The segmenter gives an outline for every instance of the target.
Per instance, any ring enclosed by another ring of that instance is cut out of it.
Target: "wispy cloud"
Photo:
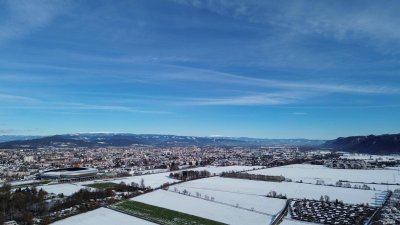
[[[67,113],[73,114],[69,111],[82,111],[88,110],[103,111],[111,111],[131,113],[155,114],[169,114],[170,112],[165,111],[147,110],[143,110],[130,107],[126,106],[112,105],[104,105],[86,104],[82,103],[60,102],[36,102],[36,104],[26,105],[15,104],[13,105],[3,106],[4,109],[8,108],[9,109],[22,109],[37,110],[41,110],[45,112],[48,110],[64,112],[66,109],[70,112]]]
[[[307,34],[318,35],[342,41],[345,40],[358,40],[360,44],[373,46],[377,49],[387,53],[391,53],[400,51],[400,45],[398,42],[400,35],[399,23],[400,17],[397,11],[400,3],[395,1],[390,1],[391,7],[387,5],[372,1],[365,2],[361,1],[338,1],[331,3],[327,6],[326,2],[316,1],[297,1],[299,0],[281,2],[271,1],[249,1],[233,0],[229,1],[219,0],[209,0],[205,1],[191,0],[173,0],[174,2],[187,5],[216,13],[221,15],[244,19],[258,24],[262,24],[283,29],[287,32],[298,34]]]
[[[112,111],[116,111],[132,113],[136,113],[155,114],[169,114],[170,112],[163,111],[143,110],[133,108],[125,106],[105,105],[95,105],[79,103],[57,103],[52,107],[49,108],[57,109],[61,109],[80,110],[95,110]]]
[[[40,129],[35,128],[33,129],[16,129],[4,128],[0,128],[0,135],[8,135],[15,134],[28,133],[32,132],[37,134],[37,132],[40,132]]]
[[[14,129],[0,128],[0,134],[10,134],[15,132],[15,130]]]
[[[282,108],[295,109],[325,109],[329,110],[334,109],[375,109],[394,108],[400,108],[400,104],[386,104],[366,105],[359,105],[355,104],[349,105],[344,105],[337,104],[333,105],[324,105],[304,106],[278,106]]]
[[[304,90],[330,93],[328,92],[339,93],[349,93],[372,94],[396,94],[400,92],[398,88],[384,86],[364,85],[324,83],[302,82],[275,80],[271,79],[257,78],[216,71],[210,70],[185,67],[178,66],[185,70],[179,72],[161,75],[165,78],[180,80],[190,80],[198,82],[216,82],[218,83],[248,85],[252,86],[265,87],[279,88],[293,90]]]
[[[227,97],[203,98],[182,99],[178,104],[191,105],[199,105],[197,106],[205,105],[203,106],[210,105],[235,105],[239,106],[252,105],[279,105],[288,104],[301,101],[304,97],[304,94],[300,93],[270,93],[268,94],[262,93],[255,95],[247,95]]]
[[[4,18],[0,23],[0,45],[6,41],[14,39],[23,37],[31,32],[38,30],[50,24],[55,17],[59,14],[66,10],[66,2],[57,0],[39,0],[35,1],[23,0],[8,0],[3,2]]]
[[[13,95],[8,94],[0,93],[0,101],[11,101],[16,102],[14,101],[22,102],[20,101],[29,102],[34,102],[38,100],[30,97],[23,96]]]
[[[288,114],[294,115],[303,116],[304,115],[308,115],[308,113],[304,112],[293,112]]]
[[[303,90],[304,91],[313,91],[323,93],[338,93],[373,94],[400,94],[400,88],[386,85],[368,85],[358,84],[344,81],[327,83],[321,82],[317,83],[312,80],[308,81],[283,80],[262,78],[255,77],[247,75],[241,75],[208,69],[190,67],[165,63],[167,62],[157,63],[153,62],[148,65],[152,67],[152,71],[145,70],[146,76],[128,71],[89,69],[85,69],[77,67],[72,67],[48,66],[40,64],[20,64],[29,67],[44,67],[55,70],[66,70],[72,72],[67,76],[53,76],[53,77],[37,75],[23,74],[0,74],[0,80],[11,81],[16,81],[20,80],[42,82],[75,82],[90,81],[91,83],[104,81],[111,82],[145,83],[150,84],[157,82],[161,82],[166,79],[171,80],[177,80],[210,83],[230,84],[234,85],[247,86],[266,87],[283,89],[293,91]],[[136,63],[129,60],[129,57],[125,58],[121,58],[85,56],[80,57],[87,57],[93,60],[110,62],[122,64],[129,64]],[[279,77],[275,74],[266,74],[261,77]],[[103,78],[98,81],[93,79],[99,77]],[[107,79],[108,78],[117,78],[115,79]]]

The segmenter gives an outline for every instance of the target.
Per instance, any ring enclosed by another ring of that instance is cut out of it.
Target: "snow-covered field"
[[[54,225],[156,225],[156,224],[131,216],[121,213],[115,211],[110,209],[104,208],[101,208],[85,213],[74,216],[52,223]]]
[[[140,184],[142,178],[144,181],[145,185],[154,188],[160,187],[162,185],[167,182],[172,183],[178,182],[180,180],[173,179],[169,177],[169,176],[171,172],[167,172],[163,173],[151,174],[148,175],[134,176],[115,179],[110,182],[117,182],[115,183],[124,182],[128,184],[132,182],[134,182]],[[208,171],[212,174],[219,174],[223,172],[234,171],[244,171],[251,170],[254,168],[261,168],[261,166],[256,166],[252,167],[246,166],[232,166],[220,167],[210,166],[208,167],[200,167],[189,169],[185,169],[188,170],[199,170],[197,171],[206,170]]]
[[[30,184],[40,183],[42,181],[38,180],[24,180],[20,181],[16,181],[10,182],[10,185],[13,186],[25,185]]]
[[[240,207],[248,209],[253,209],[256,211],[266,213],[271,215],[275,215],[279,213],[285,206],[286,200],[278,199],[274,198],[270,198],[262,196],[244,194],[228,192],[224,191],[219,191],[204,189],[193,187],[187,187],[190,186],[190,181],[188,185],[182,185],[178,184],[170,187],[169,191],[175,192],[175,189],[181,193],[185,190],[193,196],[196,196],[197,193],[201,194],[200,198],[204,199],[207,195],[209,198],[213,197],[215,202],[220,202],[234,206],[238,205]]]
[[[117,184],[123,182],[127,184],[131,184],[133,182],[140,184],[142,179],[143,179],[145,186],[149,186],[153,188],[157,188],[167,182],[172,183],[178,182],[180,180],[169,178],[169,172],[167,173],[159,173],[144,175],[125,177],[109,179],[94,180],[76,183],[78,185],[84,185],[96,183],[112,182]]]
[[[135,176],[117,178],[109,179],[105,179],[93,180],[68,184],[66,183],[62,184],[46,185],[38,186],[37,189],[43,188],[46,191],[50,193],[58,194],[62,193],[67,196],[71,195],[76,192],[83,188],[88,188],[83,185],[97,183],[112,182],[117,184],[123,182],[127,184],[131,184],[133,182],[140,184],[142,179],[143,179],[145,185],[153,188],[157,188],[164,184],[168,182],[170,184],[178,182],[180,180],[169,178],[170,172],[165,172],[161,173],[157,173]],[[251,170],[254,168],[262,168],[259,166],[250,167],[248,166],[234,166],[220,167],[211,166],[207,167],[199,167],[186,170],[206,170],[213,174],[219,174],[223,172],[232,171],[242,171]]]
[[[185,170],[192,170],[199,171],[206,170],[212,174],[212,175],[216,174],[217,175],[221,174],[223,172],[228,172],[232,171],[236,172],[241,171],[246,171],[256,169],[260,169],[264,167],[260,166],[225,166],[221,167],[211,166],[207,166],[205,167],[190,168]]]
[[[339,158],[350,159],[354,159],[370,161],[376,161],[374,160],[381,161],[389,161],[400,160],[400,155],[375,155],[363,154],[351,153],[347,153],[349,154],[345,154]]]
[[[400,189],[400,185],[390,185],[374,184],[368,184],[369,187],[373,190],[387,191],[389,190],[394,191],[396,189]]]
[[[171,184],[180,181],[175,179],[170,178],[169,176],[171,172],[166,172],[162,173],[158,173],[135,176],[125,177],[111,179],[95,180],[76,183],[79,185],[85,185],[95,183],[111,182],[116,183],[125,182],[123,183],[129,184],[133,182],[140,184],[141,180],[143,179],[146,186],[150,186],[152,188],[157,188],[167,182]],[[223,172],[234,171],[245,171],[259,168],[263,168],[260,166],[231,166],[221,167],[209,166],[207,167],[201,167],[186,169],[184,170],[206,170],[213,174],[219,174]],[[178,171],[173,171],[176,172]]]
[[[265,197],[269,192],[274,191],[279,194],[285,195],[289,198],[305,198],[318,200],[321,196],[328,195],[332,201],[336,199],[351,204],[367,203],[374,206],[377,198],[381,199],[387,192],[380,191],[366,190],[319,185],[313,184],[319,179],[323,180],[328,184],[334,184],[339,180],[347,180],[355,182],[387,182],[391,175],[394,180],[400,172],[394,169],[376,170],[350,170],[332,169],[321,166],[297,164],[288,166],[257,170],[252,170],[252,167],[235,166],[227,167],[201,167],[188,170],[207,170],[211,173],[219,174],[226,171],[248,171],[248,173],[272,175],[282,175],[293,180],[314,183],[310,184],[291,182],[270,182],[240,179],[213,177],[181,183],[170,186],[168,191],[164,190],[159,190],[135,197],[133,200],[225,223],[235,225],[270,224],[274,217],[284,208],[286,200]],[[128,184],[132,182],[140,183],[143,178],[146,186],[156,188],[167,182],[174,183],[179,180],[169,178],[170,172],[160,173],[112,179],[90,181],[71,184],[43,185],[44,190],[57,194],[62,193],[69,195],[84,187],[84,184],[100,182],[112,182],[117,183],[124,182]],[[58,225],[81,224],[94,224],[98,225],[107,224],[139,224],[148,225],[152,223],[107,209],[103,208],[94,211],[76,216],[54,223]],[[308,223],[284,218],[282,225],[307,225]],[[383,185],[376,184],[377,189],[383,189]],[[183,195],[184,191],[189,194]]]
[[[39,186],[38,185],[37,190],[42,189],[49,193],[57,194],[55,195],[62,193],[66,196],[69,196],[78,191],[81,189],[86,188],[90,189],[90,188],[78,185],[65,183],[63,184],[45,185]]]
[[[201,190],[208,190],[253,195],[266,195],[271,191],[275,191],[279,194],[286,194],[288,198],[303,198],[319,200],[322,195],[328,195],[332,201],[336,199],[341,200],[345,203],[355,204],[360,203],[364,203],[375,204],[375,195],[386,194],[380,191],[364,190],[317,185],[288,182],[272,182],[258,181],[239,179],[215,177],[210,177],[212,178],[201,179],[179,184],[179,187],[195,188]]]
[[[279,213],[283,208],[285,204],[285,200],[264,197],[271,191],[275,191],[279,194],[285,194],[289,198],[305,198],[318,200],[321,196],[328,195],[332,201],[337,199],[350,204],[366,203],[374,205],[376,196],[387,194],[385,192],[368,190],[363,190],[308,184],[289,182],[270,182],[228,178],[214,177],[201,179],[182,183],[171,186],[168,191],[163,190],[159,190],[152,192],[133,198],[133,200],[205,218],[230,224],[239,224],[244,225],[249,224],[269,224],[272,220],[273,216]],[[309,223],[285,219],[283,225],[304,225]],[[184,191],[189,194],[183,195]]]
[[[400,167],[396,166],[398,167],[385,167],[385,169],[397,170],[398,172],[400,169]]]
[[[163,190],[158,190],[153,192],[152,192],[133,198],[133,200],[181,212],[217,221],[233,225],[242,225],[269,224],[272,220],[272,216],[270,216],[242,209],[210,201]]]
[[[123,182],[129,184],[133,182],[140,184],[142,179],[143,179],[145,186],[149,186],[153,188],[157,188],[167,182],[172,183],[178,182],[180,180],[173,179],[169,177],[169,172],[165,173],[161,173],[145,175],[119,178],[117,178],[110,181],[113,182],[118,183]]]
[[[281,175],[294,181],[298,181],[302,180],[303,182],[315,184],[317,180],[324,180],[325,184],[331,184],[335,185],[337,181],[342,180],[353,182],[359,182],[372,183],[374,182],[378,184],[382,183],[386,183],[395,184],[400,183],[400,171],[391,169],[358,170],[354,169],[334,169],[319,165],[296,164],[290,165],[259,170],[247,172],[253,174],[276,175]]]
[[[300,221],[291,219],[285,219],[279,224],[282,225],[317,225],[316,223],[312,223]]]

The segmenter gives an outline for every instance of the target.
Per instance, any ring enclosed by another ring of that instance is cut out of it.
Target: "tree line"
[[[204,170],[200,171],[189,170],[187,171],[183,171],[174,173],[170,173],[169,177],[171,178],[185,181],[209,177],[211,176],[211,173],[208,171]]]
[[[8,184],[4,184],[0,189],[0,223],[3,223],[7,221],[14,220],[20,224],[25,225],[33,224],[32,218],[44,215],[47,211],[47,205],[45,200],[47,193],[42,189],[38,190],[35,188],[25,188],[23,189],[19,188],[14,191],[11,191],[11,186]]]
[[[235,178],[242,179],[254,180],[265,181],[280,182],[285,181],[285,177],[283,176],[274,176],[270,175],[252,174],[246,173],[228,172],[223,172],[222,174],[221,172],[221,177]]]

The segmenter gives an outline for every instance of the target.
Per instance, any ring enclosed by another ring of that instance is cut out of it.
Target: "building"
[[[68,168],[51,170],[45,171],[39,174],[39,178],[42,179],[46,179],[64,181],[71,181],[76,180],[89,179],[96,178],[98,171],[98,170],[93,168],[79,167],[74,167],[72,168]]]

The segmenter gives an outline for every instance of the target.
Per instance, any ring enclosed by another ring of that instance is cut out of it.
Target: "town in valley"
[[[177,137],[171,136],[155,145],[143,144],[133,144],[121,147],[101,146],[120,134],[96,134],[97,146],[87,147],[79,146],[71,140],[66,139],[62,142],[42,142],[40,147],[33,144],[38,139],[9,142],[3,142],[3,146],[14,146],[0,151],[1,165],[2,198],[12,198],[12,202],[2,201],[2,224],[74,224],[78,220],[107,224],[116,221],[120,224],[131,223],[150,224],[272,224],[392,224],[400,222],[400,155],[380,155],[353,153],[326,148],[322,145],[303,145],[281,144],[259,145],[254,140],[235,144],[227,144],[220,137],[218,141],[226,144],[210,144],[207,140],[216,138],[206,138],[196,145],[176,142],[170,144],[169,139]],[[179,222],[174,221],[181,217],[186,218]],[[168,216],[158,213],[162,209]],[[80,139],[86,134],[78,134]],[[197,137],[179,137],[193,139]]]

